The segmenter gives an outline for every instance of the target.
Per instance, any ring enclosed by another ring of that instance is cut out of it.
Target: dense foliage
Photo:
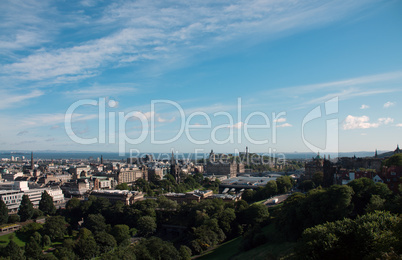
[[[18,212],[19,217],[20,215],[20,220],[23,221],[25,221],[31,219],[34,213],[34,210],[33,205],[28,196],[29,195],[23,195],[22,198],[20,206]]]
[[[46,215],[51,215],[55,214],[56,210],[56,209],[53,202],[53,197],[48,194],[47,191],[44,191],[41,196],[41,199],[39,203],[39,210],[40,210]]]
[[[0,199],[0,225],[4,224],[8,222],[9,215],[8,214],[8,209],[6,205],[3,201],[4,200]]]
[[[359,216],[355,219],[346,218],[335,222],[330,222],[307,229],[303,232],[298,249],[298,257],[306,259],[381,259],[386,253],[393,252],[398,254],[402,254],[402,223],[401,218],[388,212],[383,212],[378,211]]]

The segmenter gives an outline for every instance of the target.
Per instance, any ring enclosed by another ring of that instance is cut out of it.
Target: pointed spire
[[[378,152],[376,148],[375,153],[375,158],[379,157],[378,156]]]
[[[171,161],[171,165],[174,165],[175,163],[174,154],[172,149]]]
[[[33,152],[31,152],[31,169],[34,170],[34,165],[33,156]]]

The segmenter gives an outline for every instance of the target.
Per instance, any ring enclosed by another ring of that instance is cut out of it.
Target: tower
[[[179,183],[180,181],[180,170],[178,165],[177,165],[175,160],[173,150],[172,152],[171,159],[170,172],[174,177],[176,181],[176,183]]]
[[[378,157],[378,153],[376,148],[375,152],[375,156],[373,157],[377,158]]]
[[[216,158],[215,159],[215,155],[213,151],[212,149],[209,157],[209,161],[213,163],[215,162]]]
[[[31,152],[31,170],[34,170],[34,165],[33,156],[33,152]]]
[[[246,145],[246,164],[249,165],[249,157],[248,148]]]
[[[100,162],[103,166],[103,155],[101,155],[101,160]]]
[[[394,154],[401,153],[401,151],[399,147],[399,145],[398,143],[396,150],[395,149]]]

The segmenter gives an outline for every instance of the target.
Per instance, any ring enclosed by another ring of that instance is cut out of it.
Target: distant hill
[[[382,153],[383,154],[378,154],[378,156],[376,157],[381,158],[392,157],[390,156],[394,155],[394,151],[388,151],[390,152]]]

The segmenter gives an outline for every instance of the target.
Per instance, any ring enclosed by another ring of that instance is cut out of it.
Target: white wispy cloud
[[[386,117],[388,118],[379,118],[378,121],[380,124],[384,124],[386,125],[390,123],[393,123],[394,121],[394,119],[392,118]]]
[[[67,91],[63,94],[75,97],[86,98],[94,98],[105,97],[123,95],[131,93],[138,91],[137,88],[133,87],[132,84],[117,84],[108,86],[96,84],[92,86],[87,88],[82,88],[74,90]]]
[[[228,126],[228,128],[241,129],[245,124],[243,122],[240,122],[236,123],[232,125]]]
[[[280,128],[288,127],[292,127],[294,126],[288,123],[283,123],[285,124],[278,125],[275,127]]]
[[[363,109],[367,109],[370,107],[368,105],[362,104],[360,107],[360,109],[365,110]]]
[[[370,118],[367,116],[356,117],[351,115],[348,115],[344,121],[342,126],[344,130],[359,129],[377,128],[381,125],[387,125],[394,122],[394,119],[389,117],[385,118],[380,118],[375,122],[370,122]]]
[[[360,129],[377,128],[379,125],[379,123],[370,123],[369,120],[370,120],[368,116],[354,117],[356,116],[348,115],[344,121],[343,124],[343,129],[346,130],[356,129]]]
[[[31,115],[31,116],[19,119],[19,125],[26,127],[32,127],[48,125],[53,125],[65,122],[65,118],[66,114],[62,113],[56,113],[52,114],[43,114]],[[72,115],[72,121],[74,122],[87,120],[91,120],[99,117],[98,116],[97,114],[85,114],[75,113],[73,114]]]
[[[53,80],[58,82],[81,79],[96,75],[108,66],[118,66],[145,60],[166,61],[169,65],[202,50],[222,46],[225,42],[259,33],[259,40],[274,36],[279,33],[319,26],[340,19],[367,4],[367,1],[343,1],[311,2],[287,0],[278,2],[254,0],[244,1],[217,2],[211,0],[188,3],[184,1],[175,1],[168,5],[163,1],[148,1],[142,0],[117,2],[104,7],[101,17],[87,17],[82,14],[73,16],[73,21],[69,24],[67,15],[53,10],[62,18],[56,19],[59,23],[52,23],[55,18],[36,13],[28,8],[28,14],[32,14],[32,19],[39,19],[38,24],[58,24],[53,30],[58,30],[67,26],[78,28],[82,26],[80,32],[88,34],[90,26],[102,26],[107,29],[104,34],[100,34],[101,30],[94,30],[93,36],[87,34],[84,41],[76,43],[72,46],[65,44],[63,48],[53,48],[45,46],[24,57],[15,59],[1,67],[1,74],[28,80]],[[22,42],[31,42],[30,38],[40,39],[41,37],[25,32]],[[92,6],[94,1],[81,1],[82,6]],[[41,6],[39,1],[32,1],[33,10],[36,6]],[[15,34],[13,39],[9,39],[5,42],[17,42]],[[52,6],[45,6],[42,10],[50,10]],[[8,25],[11,31],[17,25]],[[10,22],[17,23],[10,15]],[[38,18],[46,17],[47,21],[43,21]],[[44,29],[49,33],[52,29]],[[11,5],[9,0],[6,5]]]
[[[34,90],[28,93],[10,93],[6,91],[2,90],[0,90],[0,95],[2,96],[2,100],[0,103],[0,109],[5,109],[5,108],[22,106],[26,100],[36,98],[41,96],[44,95],[44,92],[39,90]]]
[[[393,89],[377,89],[364,91],[364,90],[357,88],[348,88],[350,89],[345,89],[335,93],[330,93],[320,97],[312,99],[304,103],[305,104],[309,105],[310,104],[318,104],[323,103],[336,97],[340,100],[345,100],[357,97],[369,96],[374,95],[389,93],[395,92],[395,90]]]
[[[383,105],[384,108],[388,108],[393,106],[397,103],[389,101],[387,102]]]
[[[282,118],[284,117],[276,119],[275,118],[274,122],[281,123],[286,122],[286,118]]]
[[[355,87],[359,85],[366,85],[374,83],[383,82],[389,81],[402,78],[402,71],[395,71],[397,72],[392,72],[379,74],[369,75],[342,80],[327,82],[315,84],[298,86],[286,88],[282,91],[290,91],[298,93],[304,93],[309,92],[307,93],[315,92],[322,89],[346,88],[351,88]]]
[[[157,121],[161,123],[167,123],[174,122],[176,119],[176,117],[172,117],[168,119],[166,118],[162,118],[159,114],[157,117]]]
[[[397,123],[399,124],[396,124],[397,127],[402,127],[402,123]]]

